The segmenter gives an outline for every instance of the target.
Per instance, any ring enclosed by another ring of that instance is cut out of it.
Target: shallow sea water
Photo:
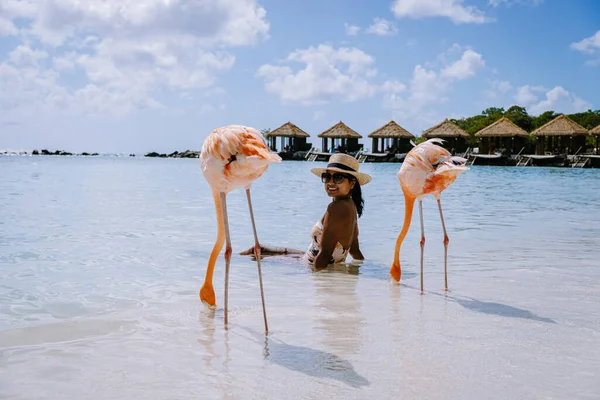
[[[315,274],[292,257],[267,257],[262,261],[270,334],[265,337],[255,261],[236,254],[254,243],[244,191],[233,192],[228,198],[233,250],[230,281],[230,327],[223,329],[223,256],[219,258],[215,278],[218,309],[212,313],[199,302],[198,293],[216,235],[216,220],[210,192],[196,159],[41,157],[0,157],[0,399],[29,399],[277,399],[600,399],[600,170],[472,166],[442,197],[449,238],[449,292],[444,294],[442,232],[435,199],[425,198],[425,295],[419,293],[419,221],[417,211],[402,250],[403,281],[398,287],[387,279],[394,245],[402,224],[404,205],[396,174],[400,164],[361,164],[361,170],[374,176],[373,182],[363,188],[365,211],[359,222],[364,263],[348,263]],[[259,237],[262,243],[306,249],[312,225],[320,218],[330,200],[310,168],[324,163],[284,162],[272,167],[252,188]]]

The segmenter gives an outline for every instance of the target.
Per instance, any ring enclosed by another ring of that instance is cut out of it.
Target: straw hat
[[[367,174],[358,172],[359,164],[358,160],[351,156],[343,153],[336,153],[330,156],[327,167],[325,168],[312,168],[311,172],[319,177],[328,170],[331,171],[335,171],[354,176],[361,186],[370,182],[372,178]]]

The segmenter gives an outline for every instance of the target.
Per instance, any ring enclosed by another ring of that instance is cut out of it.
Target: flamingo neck
[[[213,275],[216,262],[224,244],[225,236],[224,219],[223,221],[222,205],[219,192],[213,190],[213,197],[215,208],[217,220],[217,238],[214,246],[212,250],[210,255],[207,269],[206,274],[205,282],[212,284]]]
[[[410,194],[405,190],[403,190],[405,199],[405,211],[404,220],[403,224],[402,229],[397,239],[395,249],[394,257],[394,261],[395,265],[399,265],[400,259],[400,252],[401,246],[407,234],[411,224],[414,205],[415,199],[416,201],[416,196]]]

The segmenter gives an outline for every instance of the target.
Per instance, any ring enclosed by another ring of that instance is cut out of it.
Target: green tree
[[[517,125],[529,133],[531,131],[533,124],[533,118],[529,115],[524,107],[516,106],[518,105],[513,105],[503,114]]]
[[[533,118],[532,125],[532,131],[542,126],[562,114],[558,114],[553,111],[547,111]]]
[[[600,110],[592,111],[593,110],[588,110],[585,112],[572,114],[568,115],[571,119],[585,128],[590,130],[599,125],[600,125]]]
[[[483,115],[491,118],[495,121],[501,118],[504,114],[505,113],[504,108],[502,108],[490,107],[483,111],[482,114]]]

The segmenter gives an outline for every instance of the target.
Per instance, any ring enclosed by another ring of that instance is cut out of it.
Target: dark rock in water
[[[145,155],[145,157],[177,158],[198,158],[200,154],[200,152],[198,151],[186,150],[182,152],[180,152],[176,151],[169,154],[168,155],[163,153],[151,152]],[[131,155],[129,156],[133,156],[135,155]]]
[[[41,151],[35,150],[33,150],[32,154],[35,155],[48,155],[67,156],[71,156],[75,154],[73,153],[62,150],[57,150],[53,152],[50,151],[46,149],[42,149]],[[83,153],[78,153],[74,155],[85,156],[97,156],[100,154],[96,152],[95,153],[81,152]]]
[[[165,158],[168,156],[165,154],[160,154],[156,152],[151,152],[147,154],[146,153],[145,157],[156,157]]]
[[[169,157],[180,158],[198,158],[200,154],[200,152],[188,150],[184,150],[186,151],[179,153],[180,152],[176,152],[169,156]]]
[[[135,157],[135,154],[131,153],[130,155],[129,153],[129,157]]]

